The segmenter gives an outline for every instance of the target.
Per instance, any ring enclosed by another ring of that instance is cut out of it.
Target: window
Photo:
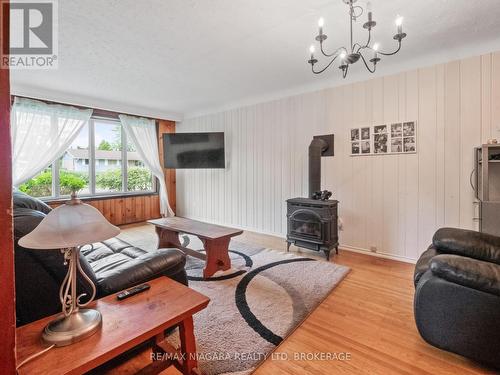
[[[59,197],[60,196],[67,196],[71,194],[71,190],[68,186],[73,179],[80,179],[84,181],[84,187],[79,192],[80,195],[88,195],[91,193],[90,184],[90,172],[88,162],[90,157],[89,150],[89,122],[82,129],[65,154],[60,158],[59,165],[57,166],[59,178],[53,182]]]
[[[96,193],[114,193],[123,191],[123,178],[124,172],[121,167],[110,165],[106,161],[110,159],[116,160],[124,158],[122,147],[124,135],[120,123],[113,121],[106,121],[94,120],[95,155],[96,161],[95,165],[96,183],[95,185]]]
[[[69,187],[75,179],[81,182],[82,188],[79,192],[79,196],[90,196],[112,194],[127,194],[156,191],[156,181],[151,172],[144,164],[132,143],[128,141],[119,121],[97,118],[91,118],[81,131],[62,157],[36,176],[19,186],[20,190],[32,196],[43,198],[57,198],[69,196],[71,192]],[[124,149],[123,145],[127,145]]]

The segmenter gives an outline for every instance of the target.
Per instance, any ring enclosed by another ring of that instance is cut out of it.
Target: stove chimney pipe
[[[321,159],[322,155],[328,148],[328,143],[323,139],[318,137],[314,137],[309,147],[309,198],[313,198],[312,197],[314,193],[321,190]]]

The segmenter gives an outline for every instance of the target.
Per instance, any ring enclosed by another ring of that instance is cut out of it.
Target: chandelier
[[[323,33],[324,19],[322,18],[318,21],[319,33],[315,39],[319,43],[321,52],[323,56],[329,59],[329,62],[322,68],[316,71],[315,66],[318,62],[314,55],[316,48],[312,44],[310,48],[310,58],[308,61],[314,74],[320,74],[327,70],[334,62],[338,57],[340,61],[339,67],[342,71],[344,79],[347,75],[350,65],[362,60],[367,70],[371,73],[376,72],[377,63],[382,59],[378,56],[389,56],[394,55],[401,50],[402,41],[407,35],[402,31],[403,17],[399,16],[396,19],[397,32],[392,38],[398,42],[397,48],[392,52],[383,52],[379,50],[379,43],[372,43],[372,29],[376,26],[376,22],[374,21],[370,2],[367,3],[366,9],[368,13],[366,22],[362,26],[368,33],[366,44],[353,43],[353,23],[357,21],[364,13],[364,9],[360,6],[355,6],[356,0],[342,0],[345,4],[349,6],[350,28],[350,48],[340,47],[331,53],[325,52],[324,42],[328,37]],[[366,55],[371,55],[368,61]]]

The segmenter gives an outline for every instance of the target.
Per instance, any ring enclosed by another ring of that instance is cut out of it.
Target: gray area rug
[[[197,344],[199,368],[207,375],[223,374],[244,375],[251,373],[282,340],[312,312],[349,272],[349,268],[324,261],[302,257],[289,253],[258,247],[233,240],[230,244],[231,270],[219,272],[206,281],[201,278],[204,262],[192,257],[188,257],[187,270],[190,287],[208,296],[211,300],[207,308],[194,316],[195,332]],[[202,244],[197,238],[189,236],[190,248],[202,250]],[[170,338],[173,344],[178,344],[178,336],[174,333]]]

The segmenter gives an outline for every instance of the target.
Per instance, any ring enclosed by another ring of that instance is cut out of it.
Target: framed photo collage
[[[416,153],[417,149],[417,136],[416,121],[410,121],[412,122],[395,123],[387,125],[378,125],[351,129],[350,134],[351,156],[390,154]]]

